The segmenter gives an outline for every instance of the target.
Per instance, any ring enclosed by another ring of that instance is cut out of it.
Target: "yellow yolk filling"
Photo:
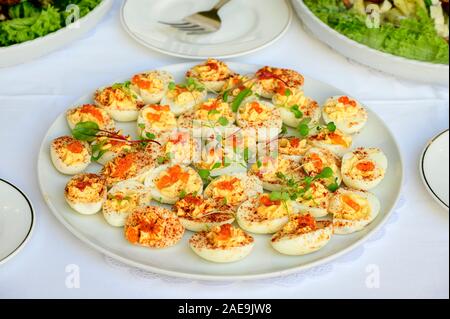
[[[189,91],[181,90],[173,89],[175,90],[170,90],[167,95],[169,99],[173,101],[177,104],[183,105],[189,103],[193,102],[198,101],[203,97],[203,93],[199,91]]]
[[[328,134],[325,135],[325,139],[321,141],[323,142],[330,145],[340,145],[346,148],[350,147],[352,143],[352,137],[341,134],[336,131],[336,132]]]
[[[206,64],[196,66],[192,69],[192,73],[194,73],[199,80],[204,81],[221,81],[229,77],[231,73],[228,67],[223,63],[219,61],[215,60],[208,60]]]
[[[157,74],[152,73],[146,74],[139,75],[134,78],[133,77],[133,82],[138,82],[133,84],[137,85],[140,89],[145,91],[151,94],[156,94],[161,93],[164,89],[165,83],[159,78]]]
[[[212,189],[212,196],[210,197],[217,198],[221,198],[226,199],[227,203],[231,205],[244,201],[246,198],[245,191],[241,182],[237,181],[231,184],[232,179],[228,178],[220,178],[211,184]],[[222,183],[226,183],[230,181],[230,187],[223,188],[217,187]]]
[[[381,168],[374,162],[368,159],[363,159],[361,160],[354,156],[349,160],[348,164],[349,170],[348,175],[356,179],[372,179],[377,178],[384,175],[385,171]],[[366,169],[364,170],[360,169],[360,165],[367,166],[366,164],[373,165],[373,169]]]
[[[64,164],[68,166],[80,164],[85,162],[86,157],[90,155],[86,149],[85,149],[80,153],[73,153],[67,149],[63,148],[58,151],[60,157]]]
[[[258,172],[262,173],[262,177],[264,181],[275,182],[280,181],[276,173],[282,173],[286,175],[292,174],[290,165],[291,163],[289,160],[282,158],[277,159],[279,160],[269,159],[263,162],[261,167],[258,167],[258,164],[253,164],[252,169],[253,172],[258,173]]]
[[[232,111],[229,106],[229,104],[224,102],[215,104],[215,102],[209,102],[200,106],[200,107],[195,113],[195,118],[201,121],[218,121],[220,117],[224,117],[231,121],[234,119],[234,115]],[[212,113],[211,110],[216,110]]]
[[[82,190],[78,188],[74,185],[71,185],[68,190],[68,195],[69,193],[70,198],[74,198],[79,202],[88,202],[86,203],[97,201],[101,200],[100,199],[100,194],[102,191],[104,187],[104,185],[100,183],[93,183],[88,186],[87,186]]]
[[[310,149],[311,147],[308,143],[307,139],[303,139],[298,141],[298,144],[294,143],[290,143],[292,142],[287,138],[283,138],[279,140],[279,150],[280,154],[289,155],[302,155]]]
[[[157,111],[149,109],[149,110],[144,111],[143,116],[147,123],[149,123],[152,129],[162,130],[165,129],[169,129],[177,127],[177,123],[175,115],[173,113],[165,111]]]
[[[158,188],[162,195],[172,198],[177,197],[183,191],[187,194],[198,192],[202,188],[202,183],[201,178],[187,171],[188,176],[187,180],[180,179],[168,186],[163,188]],[[156,180],[160,180],[168,174],[165,172],[161,172]]]
[[[244,233],[241,229],[237,228],[231,227],[229,236],[224,237],[221,233],[221,227],[219,226],[213,228],[207,235],[208,240],[215,248],[219,248],[223,249],[240,246],[244,243],[248,241],[248,240]]]
[[[284,202],[286,203],[281,203],[278,205],[273,205],[269,206],[261,205],[257,208],[257,214],[265,219],[269,219],[270,220],[281,218],[287,216],[292,213],[292,207],[290,203],[288,202]]]
[[[111,196],[108,196],[108,200],[105,204],[109,209],[118,212],[130,212],[136,208],[139,204],[139,198],[140,194],[132,192],[128,192],[130,193],[117,193]]]
[[[137,108],[136,104],[136,100],[131,92],[127,92],[123,89],[118,89],[108,88],[99,93],[97,97],[97,101],[98,101],[103,105],[108,106],[109,108],[121,110],[134,110]]]
[[[337,121],[346,119],[353,118],[358,115],[361,111],[360,107],[333,101],[326,105],[325,105],[324,109],[325,113],[327,113],[330,119]]]
[[[303,204],[309,207],[318,208],[324,208],[328,206],[329,196],[329,192],[327,188],[323,185],[317,182],[312,184],[310,189],[301,197],[298,200]]]
[[[280,106],[289,108],[295,105],[297,105],[300,107],[305,106],[309,100],[304,94],[301,90],[288,96],[287,95],[278,93],[274,95],[274,101],[277,106]]]
[[[339,211],[334,213],[334,218],[340,219],[351,220],[359,220],[366,219],[370,215],[371,211],[370,205],[369,201],[365,198],[361,196],[354,194],[345,194],[340,196],[340,207]]]
[[[246,121],[250,122],[254,122],[261,123],[271,118],[271,110],[264,105],[256,102],[250,102],[243,108],[245,109],[240,110],[241,118]]]

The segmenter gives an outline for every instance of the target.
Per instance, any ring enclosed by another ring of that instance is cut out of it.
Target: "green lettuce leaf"
[[[77,5],[80,10],[80,18],[83,17],[95,8],[102,0],[54,0],[52,1],[45,1],[46,5],[35,6],[29,1],[24,1],[14,6],[10,7],[8,13],[11,19],[0,22],[0,46],[7,46],[32,40],[41,37],[58,30],[66,25],[66,18],[72,13],[66,10],[67,6],[71,4]]]
[[[341,0],[304,0],[305,3],[315,15],[325,23],[337,31],[351,39],[375,49],[388,53],[416,60],[442,64],[449,64],[449,47],[447,42],[436,33],[433,22],[425,9],[421,8],[418,9],[415,17],[402,19],[399,26],[393,24],[388,22],[384,22],[379,29],[373,29],[367,28],[365,21],[365,17],[345,7]]]

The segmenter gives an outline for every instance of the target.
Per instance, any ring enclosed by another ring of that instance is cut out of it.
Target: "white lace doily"
[[[288,286],[297,285],[306,279],[323,276],[332,272],[334,265],[342,263],[348,263],[356,260],[362,256],[366,246],[383,238],[388,227],[397,221],[399,217],[399,212],[405,204],[406,200],[404,196],[401,196],[399,202],[388,220],[379,231],[371,235],[367,241],[350,252],[329,263],[315,267],[310,269],[286,276],[251,281],[252,283],[261,284],[274,284],[284,286]],[[106,263],[112,267],[125,271],[138,278],[153,281],[161,281],[169,283],[184,284],[196,283],[211,286],[215,285],[222,286],[233,285],[237,281],[201,281],[174,277],[153,273],[137,268],[126,265],[108,256],[104,256]]]

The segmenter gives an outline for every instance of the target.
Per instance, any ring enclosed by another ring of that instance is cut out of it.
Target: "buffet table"
[[[361,247],[335,262],[294,276],[254,282],[196,282],[160,276],[127,267],[96,252],[71,235],[53,216],[43,200],[38,185],[36,169],[37,154],[44,134],[55,118],[81,96],[107,83],[112,79],[120,79],[136,72],[185,61],[150,51],[135,43],[121,28],[119,20],[120,1],[116,1],[114,9],[95,30],[70,46],[38,60],[16,67],[0,69],[0,140],[3,152],[0,161],[0,177],[13,183],[23,190],[33,202],[37,220],[32,238],[19,255],[0,267],[0,298],[199,298],[363,298],[430,297],[449,298],[449,214],[430,197],[421,181],[418,168],[419,157],[428,139],[449,127],[449,100],[448,87],[433,86],[405,81],[377,72],[345,59],[303,31],[299,20],[295,19],[287,35],[273,46],[251,55],[231,60],[237,62],[283,66],[293,68],[345,91],[361,100],[385,120],[393,132],[402,149],[406,178],[401,200],[391,219],[382,230]],[[79,285],[70,280],[75,268],[79,273]]]

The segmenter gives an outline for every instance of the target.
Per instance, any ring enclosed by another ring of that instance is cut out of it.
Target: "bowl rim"
[[[302,0],[293,0],[298,4],[305,14],[306,14],[311,18],[324,29],[327,29],[328,32],[332,34],[342,42],[346,42],[347,44],[355,46],[361,49],[366,50],[381,57],[388,59],[395,60],[394,62],[409,63],[421,67],[425,67],[435,69],[445,69],[449,70],[449,64],[435,63],[417,60],[411,59],[404,57],[381,51],[360,43],[340,33],[325,23],[316,16]]]
[[[59,37],[62,34],[70,31],[67,25],[55,31],[43,36],[27,41],[13,44],[9,46],[1,47],[0,45],[0,54],[3,52],[11,51],[14,49],[20,48],[28,46],[32,46],[53,38]],[[93,14],[105,9],[108,5],[112,4],[112,0],[102,0],[96,7],[83,17],[77,21],[82,22],[90,18]]]

